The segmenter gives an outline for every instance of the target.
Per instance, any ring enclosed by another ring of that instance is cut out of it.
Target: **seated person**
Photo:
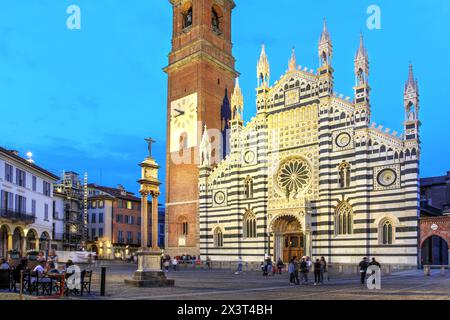
[[[9,270],[10,268],[10,266],[7,260],[3,258],[1,260],[0,269],[3,270]]]
[[[49,274],[59,274],[59,272],[55,265],[56,264],[52,261],[51,261],[47,263],[46,269],[46,273]]]
[[[20,262],[13,271],[13,278],[16,283],[20,283],[20,279],[21,271],[25,272],[26,271],[28,270],[28,260],[25,258],[24,258],[20,260]]]
[[[36,282],[38,277],[40,282],[46,282],[51,280],[47,278],[44,278],[45,272],[45,265],[46,265],[45,261],[40,261],[38,265],[33,269],[33,275],[31,279],[32,282]]]

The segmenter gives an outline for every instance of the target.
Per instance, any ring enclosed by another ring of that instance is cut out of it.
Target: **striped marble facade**
[[[405,134],[401,135],[371,123],[370,88],[368,84],[368,56],[362,40],[355,61],[355,74],[357,78],[354,99],[344,98],[334,92],[333,69],[331,65],[332,49],[331,40],[325,25],[319,48],[321,64],[317,72],[296,66],[294,51],[289,64],[289,70],[273,85],[269,86],[270,69],[264,47],[258,64],[257,113],[245,126],[242,119],[243,99],[238,82],[232,97],[232,113],[229,155],[214,168],[204,161],[200,168],[199,188],[200,254],[204,257],[208,256],[214,261],[236,261],[240,255],[246,262],[261,262],[267,254],[276,259],[299,254],[314,257],[324,256],[331,264],[357,264],[363,256],[376,257],[381,263],[408,266],[417,266],[419,195],[418,180],[420,147],[418,133],[418,86],[412,75],[412,67],[405,89]],[[288,235],[296,235],[292,242]]]

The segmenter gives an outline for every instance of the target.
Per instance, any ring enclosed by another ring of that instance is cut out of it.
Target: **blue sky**
[[[144,137],[151,136],[158,141],[154,148],[155,157],[163,168],[165,163],[166,76],[163,72],[170,49],[172,18],[171,7],[168,0],[16,0],[2,1],[0,13],[0,145],[24,153],[32,150],[36,163],[58,174],[64,170],[87,171],[91,182],[114,186],[120,183],[132,191],[137,191],[138,163],[147,155]],[[371,61],[372,121],[401,132],[404,113],[402,95],[410,60],[414,65],[415,74],[419,81],[421,97],[422,176],[443,175],[450,167],[450,141],[449,136],[450,102],[448,53],[450,49],[450,0],[421,1],[363,0],[322,1],[266,0],[236,0],[237,6],[233,15],[233,33],[234,53],[246,102],[245,116],[248,121],[255,112],[254,91],[256,80],[255,67],[262,43],[266,44],[272,71],[272,83],[285,72],[292,47],[296,48],[298,64],[317,69],[317,43],[322,27],[322,19],[326,17],[333,42],[336,91],[351,96],[354,83],[353,60],[359,42],[359,33],[363,32]],[[67,7],[76,3],[81,9],[81,30],[70,30],[66,27]],[[370,30],[366,27],[367,9],[373,3],[381,8],[381,30]],[[164,167],[160,179],[164,181]]]

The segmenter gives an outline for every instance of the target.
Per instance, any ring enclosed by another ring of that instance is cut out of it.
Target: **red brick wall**
[[[141,231],[141,227],[138,223],[138,219],[141,215],[140,208],[140,201],[132,201],[133,206],[132,210],[126,208],[126,204],[127,200],[122,200],[123,204],[123,208],[119,208],[118,204],[120,200],[116,199],[112,201],[113,203],[112,236],[112,243],[118,243],[118,232],[122,230],[123,234],[124,244],[138,244],[137,239],[138,241],[137,234]],[[134,216],[134,224],[130,225],[126,223],[125,216]],[[127,243],[127,232],[130,231],[133,233],[133,243]],[[122,215],[122,223],[117,223],[117,215]],[[151,206],[149,203],[149,213]]]
[[[431,236],[435,235],[443,238],[447,243],[450,249],[450,216],[443,216],[441,217],[429,217],[421,218],[420,225],[421,234],[420,241],[420,249],[424,241]],[[432,230],[431,225],[435,224],[439,227],[435,230]]]

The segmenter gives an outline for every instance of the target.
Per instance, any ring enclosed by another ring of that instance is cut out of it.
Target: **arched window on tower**
[[[213,234],[214,240],[214,246],[217,247],[223,247],[223,233],[221,228],[219,227],[217,227],[214,231],[214,236]]]
[[[385,219],[380,222],[379,229],[379,243],[383,245],[390,245],[394,243],[394,236],[395,228],[392,222],[388,219]]]
[[[350,165],[345,161],[344,161],[339,165],[338,169],[339,175],[339,187],[341,188],[345,188],[350,187],[351,178],[350,173]]]
[[[257,237],[256,228],[256,217],[253,211],[249,210],[245,213],[244,218],[244,237],[247,238],[255,238]]]
[[[335,234],[338,235],[349,235],[353,234],[353,211],[349,203],[345,201],[342,201],[338,206],[336,210],[335,217]]]
[[[185,4],[184,9],[182,13],[183,29],[185,29],[191,27],[193,23],[193,11],[192,4],[188,2],[188,3]]]
[[[245,193],[245,197],[246,199],[250,199],[253,198],[253,179],[249,176],[247,176],[244,181]]]
[[[215,5],[212,9],[212,14],[211,23],[212,29],[215,33],[220,34],[221,34],[221,27],[220,22],[221,16],[220,9],[216,6]]]

